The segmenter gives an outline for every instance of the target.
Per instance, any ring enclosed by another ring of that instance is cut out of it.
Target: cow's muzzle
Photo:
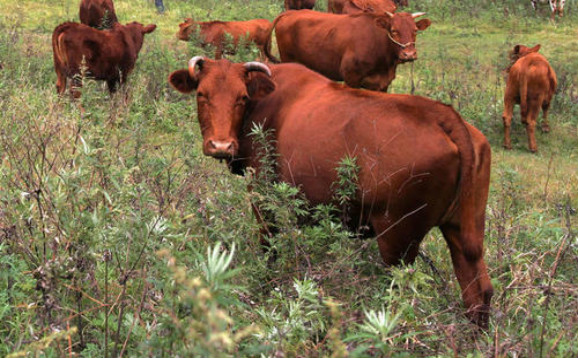
[[[237,153],[237,149],[238,145],[237,145],[236,141],[232,140],[224,141],[212,140],[208,140],[204,146],[204,153],[205,155],[220,159],[226,159],[234,157]]]
[[[417,60],[417,51],[414,49],[410,49],[412,50],[406,50],[400,52],[399,57],[400,62],[409,62]]]

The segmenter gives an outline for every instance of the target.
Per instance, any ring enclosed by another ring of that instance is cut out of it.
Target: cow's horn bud
[[[422,16],[426,14],[425,12],[416,12],[418,13],[414,13],[413,12],[412,17],[415,18]]]
[[[262,72],[266,74],[270,77],[271,76],[271,72],[268,66],[260,62],[247,62],[243,65],[247,70],[247,72],[252,71],[257,71]]]
[[[195,69],[197,65],[200,67],[202,66],[205,60],[206,59],[202,56],[196,56],[192,58],[191,58],[188,63],[189,74],[193,77],[195,76]]]
[[[385,15],[386,13],[389,17],[393,18],[394,16],[394,14],[388,11],[385,11]]]

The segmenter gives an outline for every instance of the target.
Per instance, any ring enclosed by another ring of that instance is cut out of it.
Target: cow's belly
[[[358,141],[344,139],[339,132],[329,133],[314,129],[294,134],[293,140],[285,140],[281,135],[279,143],[281,174],[283,180],[300,188],[310,202],[314,204],[335,202],[335,194],[339,190],[337,168],[346,157],[355,157],[358,179],[355,184],[357,193],[350,203],[366,218],[376,214],[385,215],[394,222],[418,209],[422,221],[433,227],[445,213],[454,199],[457,191],[459,171],[459,159],[456,147],[441,135],[433,135],[427,143],[416,143],[411,135],[385,136],[377,142],[368,138]]]

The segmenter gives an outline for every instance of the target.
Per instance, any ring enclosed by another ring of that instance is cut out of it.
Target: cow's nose
[[[404,61],[413,61],[417,59],[417,52],[414,50],[409,50],[407,51],[403,51],[400,56],[400,59]]]
[[[225,157],[229,157],[234,156],[235,146],[233,141],[225,141],[209,140],[207,144],[208,150],[208,154],[214,157],[221,158]]]

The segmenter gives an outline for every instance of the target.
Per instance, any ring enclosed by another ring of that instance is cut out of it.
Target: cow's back
[[[415,209],[407,207],[418,201],[430,202],[427,211],[432,214],[423,218],[432,226],[454,199],[460,171],[460,161],[457,148],[439,126],[427,118],[455,116],[445,105],[420,97],[400,95],[391,95],[351,89],[323,78],[312,82],[293,63],[273,67],[273,78],[278,85],[277,90],[260,102],[252,115],[252,119],[270,118],[274,125],[280,158],[282,179],[302,188],[307,198],[314,203],[327,202],[332,196],[333,183],[337,180],[336,168],[344,157],[356,157],[359,168],[359,190],[364,193],[365,203],[357,202],[357,206],[370,205],[375,208],[394,203],[397,216]],[[404,183],[415,176],[443,178],[443,181],[424,181],[420,184],[412,183],[422,188],[411,192],[403,191]],[[273,108],[284,108],[279,114]],[[418,193],[422,198],[412,197]]]
[[[110,28],[113,24],[118,22],[114,7],[112,0],[82,0],[80,5],[79,16],[81,23],[85,24],[92,27],[99,27]]]
[[[516,92],[521,93],[523,85],[529,96],[536,96],[543,95],[549,101],[556,89],[557,85],[557,80],[555,72],[545,57],[539,53],[531,53],[518,59],[510,69],[508,77],[508,85],[518,89]]]
[[[334,80],[343,80],[340,71],[341,62],[343,57],[349,54],[362,58],[366,53],[369,61],[373,61],[376,57],[368,53],[370,47],[363,46],[365,42],[372,42],[372,37],[367,27],[374,24],[365,24],[356,16],[340,15],[323,13],[307,10],[289,11],[281,15],[275,26],[278,47],[282,62],[298,62]]]

